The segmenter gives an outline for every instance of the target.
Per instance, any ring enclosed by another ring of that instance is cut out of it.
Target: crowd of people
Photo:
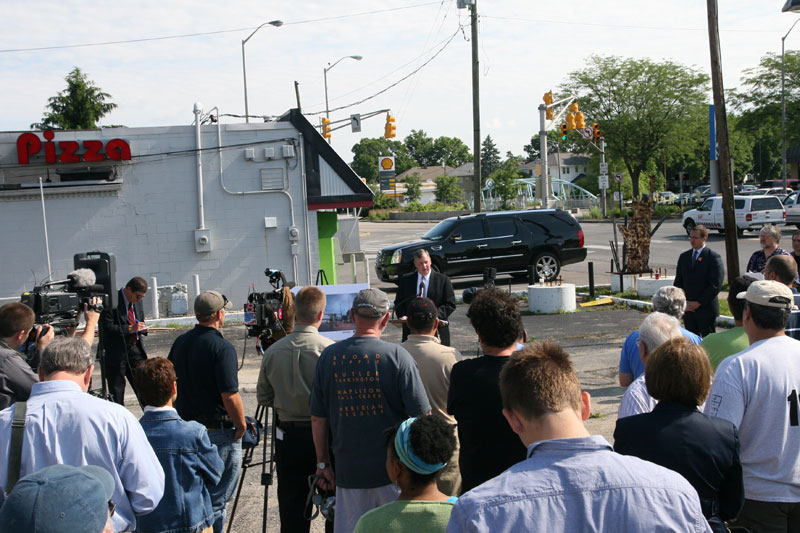
[[[691,249],[679,257],[674,286],[662,287],[653,299],[653,310],[627,338],[620,353],[619,382],[626,390],[620,403],[613,444],[586,429],[593,401],[582,388],[569,354],[553,341],[528,342],[518,303],[509,292],[491,288],[478,291],[466,312],[482,354],[464,359],[442,330],[454,308],[450,280],[432,271],[427,253],[414,256],[416,271],[405,278],[393,304],[405,330],[401,345],[381,339],[391,317],[389,297],[377,288],[356,293],[349,314],[355,333],[336,343],[319,333],[327,304],[324,291],[312,285],[299,290],[294,298],[295,328],[265,350],[256,387],[258,404],[273,409],[280,526],[282,533],[309,531],[313,505],[309,489],[335,499],[335,512],[324,528],[337,533],[389,532],[588,531],[800,531],[800,341],[796,257],[779,249],[780,229],[766,227],[745,275],[733,278],[727,298],[736,327],[717,333],[715,325],[724,275],[721,257],[706,246],[709,231],[698,225],[690,234]],[[221,532],[226,521],[226,508],[240,474],[245,421],[235,348],[220,332],[231,304],[219,291],[205,291],[194,300],[197,326],[176,338],[167,358],[147,357],[141,339],[146,332],[139,302],[148,288],[134,277],[119,294],[119,305],[101,315],[85,308],[87,327],[82,335],[55,339],[47,328],[34,329],[34,313],[21,303],[0,306],[0,436],[0,482],[5,500],[0,507],[0,531],[62,531]],[[98,321],[113,353],[107,360],[113,402],[87,394],[95,364],[90,349]],[[128,378],[145,414],[138,420],[120,402]]]

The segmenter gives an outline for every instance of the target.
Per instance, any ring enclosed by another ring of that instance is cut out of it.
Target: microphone
[[[98,290],[102,291],[102,285],[95,285],[96,281],[96,275],[91,269],[81,268],[69,273],[67,277],[70,284],[73,288],[85,289],[87,288],[93,291]],[[99,286],[99,289],[94,288]]]

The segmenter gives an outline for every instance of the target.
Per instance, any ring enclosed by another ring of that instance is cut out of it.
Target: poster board
[[[354,323],[350,320],[349,315],[353,300],[359,291],[370,288],[368,283],[358,284],[320,285],[316,286],[325,293],[327,301],[322,323],[319,329],[320,334],[334,341],[338,341],[352,337],[355,330]],[[292,287],[291,291],[295,296],[302,287]]]

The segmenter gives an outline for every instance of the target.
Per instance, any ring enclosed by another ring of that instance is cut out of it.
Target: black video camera
[[[282,271],[266,268],[265,275],[274,289],[269,292],[250,292],[244,307],[244,322],[247,329],[247,335],[251,337],[258,337],[261,343],[261,348],[265,349],[276,340],[286,335],[286,329],[283,323],[286,311],[282,306],[283,302],[283,288],[289,286]]]
[[[496,287],[495,286],[496,268],[492,267],[485,267],[483,274],[483,287],[479,288],[475,287],[470,287],[464,290],[462,294],[462,299],[465,304],[470,304],[479,291]]]
[[[21,302],[32,308],[36,316],[36,322],[42,324],[50,324],[56,327],[75,327],[78,323],[78,316],[86,304],[94,311],[101,312],[106,304],[107,295],[103,291],[103,286],[94,284],[95,278],[93,272],[88,269],[79,269],[70,274],[66,280],[53,281],[34,287],[33,291],[22,293]],[[96,305],[92,305],[92,299],[99,296],[103,303]]]

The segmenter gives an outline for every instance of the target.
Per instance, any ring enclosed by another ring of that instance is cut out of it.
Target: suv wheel
[[[696,225],[694,221],[690,218],[685,221],[684,225],[687,235],[690,235],[692,231],[693,231]]]
[[[540,280],[546,281],[555,279],[560,272],[560,263],[557,257],[551,252],[542,252],[536,256],[533,262],[537,282]]]

